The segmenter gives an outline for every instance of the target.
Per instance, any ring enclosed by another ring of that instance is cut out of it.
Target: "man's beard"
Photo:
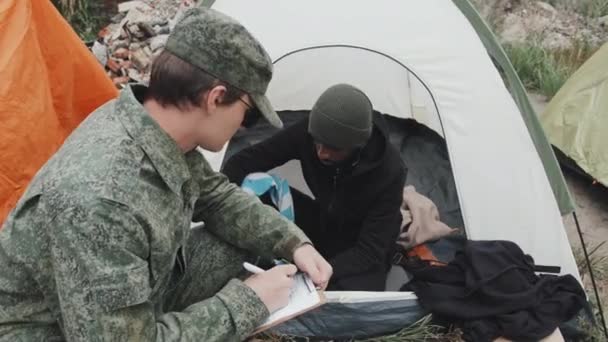
[[[326,160],[319,159],[320,163],[324,166],[330,168],[336,168],[353,167],[357,164],[358,164],[360,157],[361,149],[356,149],[352,154],[345,159],[340,161]]]
[[[320,158],[320,163],[324,166],[331,168],[335,168],[340,167],[343,163],[344,165],[345,161],[341,161],[325,160],[321,160]]]

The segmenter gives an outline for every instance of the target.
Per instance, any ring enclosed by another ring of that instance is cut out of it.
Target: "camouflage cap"
[[[271,59],[263,47],[251,34],[247,29],[234,19],[215,10],[201,7],[196,7],[187,11],[172,32],[166,44],[166,50],[217,78],[248,93],[258,109],[271,124],[276,127],[282,127],[282,122],[274,110],[265,94],[269,83],[272,77],[273,67]]]

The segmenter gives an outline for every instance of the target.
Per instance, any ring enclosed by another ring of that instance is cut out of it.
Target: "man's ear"
[[[203,96],[203,101],[206,108],[208,112],[214,111],[218,106],[222,104],[225,95],[227,91],[226,87],[222,85],[218,85],[207,91],[206,96]]]

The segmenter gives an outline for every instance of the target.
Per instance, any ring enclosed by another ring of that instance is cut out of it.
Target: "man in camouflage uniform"
[[[272,123],[280,127],[281,122],[264,95],[272,74],[272,63],[262,47],[237,21],[215,11],[197,8],[186,13],[168,40],[165,51],[155,60],[149,88],[134,86],[124,89],[118,99],[108,102],[89,116],[39,172],[0,230],[0,341],[231,341],[244,339],[273,311],[286,304],[296,266],[279,266],[240,281],[242,262],[253,255],[291,259],[299,269],[309,274],[317,285],[325,287],[331,275],[331,267],[309,243],[308,239],[298,228],[215,172],[195,147],[218,151],[242,124],[247,108],[256,107]],[[205,228],[190,230],[191,220],[205,222]]]

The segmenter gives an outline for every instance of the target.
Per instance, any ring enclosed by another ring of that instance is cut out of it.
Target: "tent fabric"
[[[604,185],[608,187],[608,145],[605,137],[608,130],[608,43],[605,44],[575,72],[556,94],[545,109],[541,116],[541,121],[551,143],[572,160],[589,175]]]
[[[564,215],[574,212],[575,206],[556,158],[544,132],[536,112],[530,102],[524,87],[509,59],[496,37],[469,0],[452,0],[453,2],[468,19],[484,45],[488,53],[499,67],[503,74],[510,92],[516,104],[529,131],[536,149],[541,159],[546,173],[551,184],[553,193],[560,209],[561,214]]]
[[[59,147],[70,132],[91,112],[98,106],[117,95],[116,89],[98,62],[49,0],[5,0],[0,2],[0,126],[3,135],[0,141],[0,224],[4,220],[19,198],[36,172]]]
[[[422,318],[428,312],[421,307],[416,296],[410,292],[329,292],[325,292],[327,302],[318,308],[296,317],[272,329],[271,332],[282,335],[337,340],[343,339],[348,340],[355,338],[359,339],[379,336],[398,331],[409,326]]]
[[[268,90],[268,96],[277,110],[309,110],[318,96],[330,85],[343,82],[353,84],[368,94],[376,110],[401,118],[435,117],[439,125],[429,124],[445,140],[467,236],[475,240],[503,240],[514,241],[540,264],[560,266],[563,272],[579,276],[547,172],[531,136],[543,133],[530,131],[516,103],[506,87],[476,30],[453,2],[436,0],[380,0],[375,2],[338,0],[328,2],[319,0],[293,1],[268,0],[262,3],[234,0],[216,0],[212,7],[240,20],[266,48],[274,62],[274,75]],[[226,150],[212,157],[212,165],[218,170]],[[385,67],[389,66],[394,72],[387,74]],[[400,69],[400,79],[393,76]],[[346,7],[350,15],[343,15]]]
[[[416,192],[430,199],[438,208],[440,220],[450,227],[465,228],[455,183],[445,141],[434,131],[412,119],[402,119],[384,114],[389,127],[389,139],[400,153],[401,157],[408,169],[406,184],[416,187]]]
[[[442,221],[452,227],[465,227],[445,143],[441,137],[429,128],[411,119],[401,119],[387,114],[383,114],[389,130],[389,140],[397,150],[408,169],[406,181],[407,185],[414,185],[419,193],[429,198],[436,204]],[[249,129],[239,131],[230,142],[227,149],[225,161],[241,150],[270,137],[278,130],[266,122],[261,122]],[[305,183],[299,169],[294,167],[279,169],[272,172],[287,180],[291,186],[308,195],[312,195]],[[278,113],[286,128],[305,118],[309,115],[309,111],[284,111]]]
[[[542,162],[550,182],[555,198],[558,203],[561,214],[564,215],[574,212],[574,203],[551,147],[547,140],[536,113],[529,100],[525,89],[515,70],[502,47],[491,30],[469,0],[451,0],[469,21],[488,53],[498,65],[503,73],[514,101],[518,107]],[[388,64],[374,70],[391,74]],[[200,4],[210,8],[217,0],[205,0]],[[435,128],[439,122],[424,123],[433,128],[440,134],[443,134]],[[437,116],[430,116],[431,120]],[[396,111],[387,110],[396,114]]]

